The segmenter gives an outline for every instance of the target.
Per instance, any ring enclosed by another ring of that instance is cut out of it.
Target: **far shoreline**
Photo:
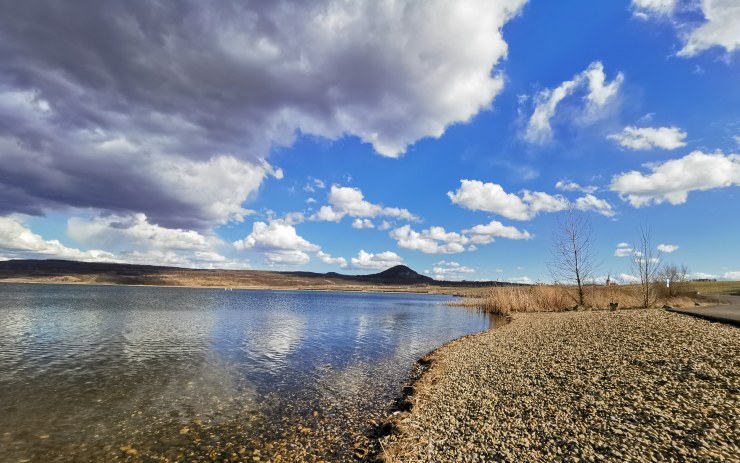
[[[352,287],[318,287],[282,286],[251,286],[247,287],[233,286],[191,285],[136,284],[127,284],[96,282],[70,281],[40,281],[36,279],[0,279],[0,284],[58,285],[104,287],[164,288],[179,289],[177,288],[190,289],[236,290],[249,291],[305,291],[318,292],[379,293],[410,294],[447,296],[458,297],[466,297],[458,292],[431,291],[412,286],[404,287],[390,287],[386,289],[382,287],[370,287],[366,288]]]

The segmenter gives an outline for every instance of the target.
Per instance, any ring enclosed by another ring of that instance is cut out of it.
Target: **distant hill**
[[[347,281],[389,285],[409,285],[426,284],[433,285],[440,282],[429,277],[420,274],[405,265],[397,265],[379,273],[366,275],[345,275],[334,272],[325,273],[301,272],[278,272],[281,273],[305,277],[326,278],[326,277],[339,279]]]
[[[363,275],[347,275],[336,273],[258,271],[254,270],[224,270],[190,269],[176,267],[107,263],[92,263],[62,260],[9,260],[0,262],[0,281],[100,284],[227,287],[264,288],[304,288],[327,289],[349,286],[411,286],[466,287],[497,286],[510,284],[497,282],[439,281],[418,273],[405,265],[398,265],[375,274]]]

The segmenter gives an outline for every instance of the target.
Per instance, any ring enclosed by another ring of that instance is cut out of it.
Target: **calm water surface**
[[[352,461],[356,446],[373,451],[372,441],[365,438],[384,417],[418,357],[452,339],[489,328],[491,321],[486,314],[443,305],[450,298],[428,295],[167,288],[0,284],[0,461],[211,461],[283,458],[283,462],[322,457],[337,461]]]

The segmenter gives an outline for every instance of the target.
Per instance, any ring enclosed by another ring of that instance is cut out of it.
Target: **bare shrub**
[[[672,298],[691,291],[691,286],[689,280],[689,270],[687,266],[683,265],[679,266],[675,264],[668,264],[663,267],[659,274],[658,279],[661,289],[661,296],[664,298]]]

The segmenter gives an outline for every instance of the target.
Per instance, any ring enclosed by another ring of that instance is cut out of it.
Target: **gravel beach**
[[[449,344],[429,355],[432,366],[415,385],[411,411],[391,417],[397,431],[382,441],[387,462],[572,461],[740,461],[740,329],[659,310],[632,310],[555,313],[516,314],[510,324],[489,332],[469,336]]]

